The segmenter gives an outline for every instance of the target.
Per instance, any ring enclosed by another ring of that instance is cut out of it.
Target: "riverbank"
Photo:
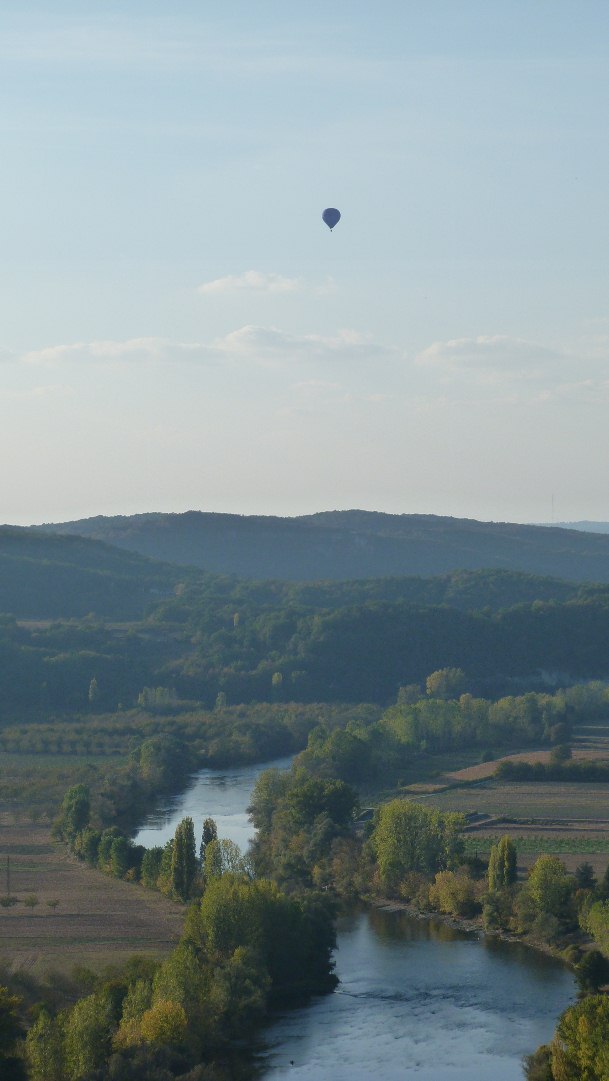
[[[562,949],[521,934],[503,929],[484,929],[481,915],[469,918],[457,916],[433,910],[424,911],[405,901],[386,898],[374,898],[366,897],[365,903],[386,912],[402,912],[415,919],[423,921],[437,921],[455,930],[476,934],[481,939],[487,937],[509,943],[519,944],[559,961],[574,972],[577,964],[565,956],[565,949],[574,943],[568,942]],[[589,943],[576,944],[584,949]]]

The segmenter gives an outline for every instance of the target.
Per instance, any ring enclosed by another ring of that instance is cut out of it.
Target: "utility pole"
[[[10,856],[7,855],[6,860],[6,894],[7,898],[10,897]]]

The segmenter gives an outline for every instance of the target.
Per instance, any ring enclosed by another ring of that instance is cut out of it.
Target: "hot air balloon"
[[[341,218],[340,212],[335,208],[326,208],[322,214],[322,218],[325,223],[330,229],[331,232]]]

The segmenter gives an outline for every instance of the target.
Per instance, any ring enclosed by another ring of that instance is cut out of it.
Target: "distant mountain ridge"
[[[609,522],[602,521],[581,520],[570,522],[546,523],[543,524],[566,529],[603,534],[609,533]]]
[[[503,569],[582,582],[609,582],[609,535],[559,527],[488,522],[431,515],[397,514],[357,510],[323,512],[294,518],[251,516],[195,511],[174,514],[156,513],[109,517],[99,516],[83,520],[32,527],[33,531],[74,535],[98,540],[160,561],[248,578],[299,581],[342,580],[395,576],[437,576],[458,570]]]

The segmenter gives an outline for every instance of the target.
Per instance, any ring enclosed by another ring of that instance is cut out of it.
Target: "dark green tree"
[[[206,817],[203,822],[201,844],[200,842],[199,858],[201,866],[204,866],[206,846],[211,842],[217,839],[217,826],[215,820],[210,817]]]
[[[592,890],[596,888],[597,882],[592,865],[588,862],[584,862],[577,867],[574,873],[575,883],[577,889]]]
[[[156,846],[145,851],[142,861],[141,870],[141,881],[143,885],[149,888],[156,888],[159,876],[163,854],[163,846]]]
[[[187,900],[191,895],[197,871],[197,864],[195,844],[194,827],[192,818],[186,817],[178,825],[175,832],[171,860],[171,883],[174,894],[182,900]]]
[[[23,1028],[19,1016],[20,999],[10,993],[6,987],[0,987],[0,1076],[7,1081],[25,1081],[26,1076],[23,1061],[15,1053],[17,1043],[23,1035]]]
[[[117,878],[124,878],[129,870],[131,863],[130,859],[132,846],[129,840],[123,836],[117,836],[112,842],[110,850],[110,859],[109,861],[111,874]]]
[[[122,832],[116,827],[110,827],[103,831],[99,840],[97,862],[99,869],[103,870],[107,872],[111,872],[112,845],[117,838],[124,838]]]
[[[589,950],[583,957],[577,966],[576,972],[579,986],[582,992],[586,994],[598,992],[600,988],[609,982],[609,960],[598,950]]]
[[[69,788],[63,799],[59,815],[54,827],[54,833],[66,840],[73,842],[78,834],[89,825],[90,817],[90,790],[85,784],[79,784]]]

